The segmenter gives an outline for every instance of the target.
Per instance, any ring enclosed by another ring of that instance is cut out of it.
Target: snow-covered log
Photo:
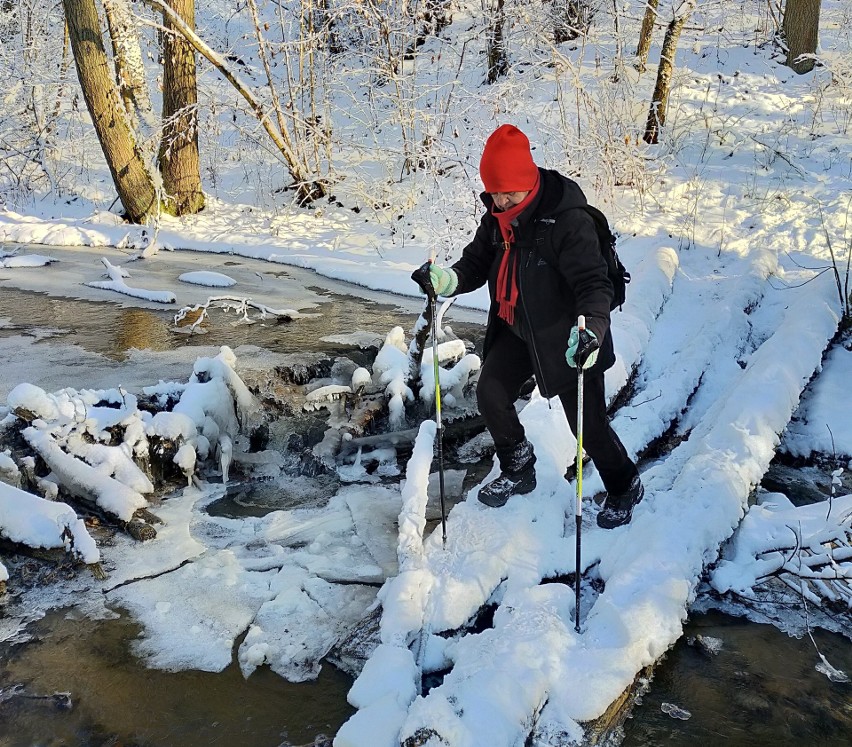
[[[0,482],[0,537],[8,541],[33,548],[51,549],[62,548],[87,564],[99,563],[100,554],[94,541],[87,531],[83,522],[67,504],[49,501]],[[0,572],[0,581],[9,577],[4,567]]]
[[[112,265],[106,258],[102,258],[102,262],[106,268],[110,280],[102,281],[92,281],[86,284],[94,288],[114,291],[132,297],[159,303],[167,304],[176,302],[174,294],[168,291],[161,291],[149,290],[128,286],[124,279],[129,277],[129,273],[121,267]]]
[[[131,521],[136,510],[147,506],[148,502],[141,493],[92,467],[74,456],[64,452],[49,433],[31,426],[23,430],[24,437],[29,444],[42,458],[64,487],[71,495],[94,504],[105,512],[112,515],[125,522]]]
[[[792,590],[817,606],[826,605],[848,613],[852,608],[852,494],[805,506],[794,507],[783,494],[769,493],[761,496],[761,502],[751,507],[724,552],[721,560],[711,575],[711,583],[716,592],[750,596],[773,578],[778,578]]]

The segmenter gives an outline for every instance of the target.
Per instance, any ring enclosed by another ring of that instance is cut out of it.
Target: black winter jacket
[[[609,369],[615,360],[610,330],[610,305],[613,293],[605,261],[600,251],[593,219],[582,208],[588,203],[582,191],[575,182],[552,170],[540,169],[540,189],[533,201],[516,220],[513,227],[515,239],[512,250],[520,253],[518,277],[518,298],[512,330],[526,341],[540,392],[546,397],[556,396],[576,383],[577,371],[568,366],[565,356],[569,334],[580,313],[586,317],[587,326],[602,344],[595,368]],[[493,200],[486,192],[481,197],[487,209],[471,243],[466,246],[459,261],[452,266],[458,277],[457,294],[474,291],[488,281],[491,301],[483,353],[485,358],[500,325],[507,325],[497,314],[496,279],[503,251],[503,241],[497,221],[491,212]]]

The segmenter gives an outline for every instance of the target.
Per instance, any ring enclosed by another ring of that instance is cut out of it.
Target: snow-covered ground
[[[223,493],[221,485],[192,485],[157,508],[165,524],[148,544],[122,539],[102,554],[108,573],[102,601],[86,600],[91,614],[107,614],[111,604],[128,608],[144,629],[136,650],[152,667],[220,670],[230,662],[235,640],[246,633],[236,655],[244,674],[263,664],[296,681],[316,675],[318,661],[378,598],[382,607],[381,644],[354,685],[349,699],[359,710],[337,735],[335,745],[389,746],[420,733],[452,747],[519,744],[532,731],[540,744],[568,744],[677,639],[702,573],[744,517],[748,518],[711,579],[717,590],[750,588],[773,559],[764,557],[789,524],[799,523],[812,545],[849,529],[848,497],[837,495],[831,512],[804,511],[770,498],[747,514],[749,499],[779,445],[792,456],[837,455],[836,469],[851,467],[852,426],[846,406],[852,351],[839,344],[824,358],[842,311],[827,242],[837,254],[842,285],[849,251],[849,100],[848,95],[849,3],[825,3],[821,47],[827,66],[797,77],[755,36],[757,4],[724,24],[709,11],[683,32],[664,145],[637,150],[648,169],[632,189],[601,181],[594,164],[581,165],[559,145],[553,73],[541,66],[538,86],[522,85],[518,77],[481,93],[477,105],[458,112],[459,160],[466,168],[382,185],[382,193],[407,206],[395,222],[353,211],[357,192],[344,182],[338,195],[344,207],[326,204],[307,210],[261,209],[221,194],[193,219],[163,219],[158,228],[125,226],[91,184],[72,205],[50,196],[0,210],[0,237],[11,254],[0,259],[3,285],[75,297],[175,308],[201,303],[233,279],[227,290],[293,316],[324,310],[287,278],[258,282],[226,266],[235,255],[310,270],[372,290],[417,296],[409,274],[429,256],[457,258],[477,215],[475,164],[486,136],[496,125],[510,120],[530,134],[540,165],[573,170],[593,201],[605,207],[620,236],[619,254],[633,274],[624,311],[614,314],[613,331],[619,362],[606,379],[612,397],[635,375],[629,395],[612,422],[633,455],[667,434],[680,443],[668,454],[643,466],[647,495],[629,526],[608,533],[594,527],[592,495],[601,487],[593,471],[587,475],[582,567],[603,582],[603,591],[582,600],[580,634],[575,632],[573,588],[557,581],[574,570],[573,486],[562,478],[576,448],[558,404],[533,396],[521,415],[540,456],[538,488],[495,511],[479,505],[474,488],[448,515],[446,548],[438,533],[422,538],[434,426],[424,423],[402,487],[348,484],[324,507],[276,511],[263,518],[224,519],[204,510]],[[3,397],[24,381],[53,393],[63,387],[51,362],[60,346],[44,348],[13,334],[0,339]],[[572,54],[585,92],[604,91],[612,40],[601,34]],[[120,366],[116,376],[154,385],[160,377],[141,351]],[[478,634],[459,630],[487,601],[497,605],[493,626]],[[449,669],[440,686],[420,694],[420,674]],[[635,92],[650,94],[651,79],[623,69]],[[480,310],[488,299],[479,291],[459,302]],[[161,357],[193,367],[185,351]],[[375,527],[391,525],[399,516],[400,538]],[[461,12],[454,28],[460,39],[468,17]],[[247,360],[238,349],[234,370]]]

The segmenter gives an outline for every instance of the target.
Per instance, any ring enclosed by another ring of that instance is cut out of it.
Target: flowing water
[[[0,643],[0,747],[72,745],[278,746],[312,743],[319,734],[332,735],[353,711],[344,699],[352,680],[327,663],[316,682],[290,684],[267,669],[256,670],[246,681],[234,664],[221,673],[188,672],[170,673],[146,669],[129,652],[139,627],[124,615],[110,620],[94,620],[57,610],[29,627],[30,640]],[[656,669],[651,687],[625,726],[625,746],[719,744],[747,747],[762,745],[852,745],[852,684],[832,682],[814,668],[820,659],[810,638],[793,639],[771,628],[712,612],[692,618],[681,639]],[[382,334],[397,324],[410,331],[416,316],[395,307],[344,296],[329,296],[319,316],[287,324],[232,325],[226,317],[212,324],[207,335],[187,337],[171,330],[171,313],[57,298],[5,288],[0,291],[0,319],[9,318],[15,328],[0,329],[0,338],[52,327],[52,336],[37,345],[60,341],[121,361],[130,348],[164,351],[190,345],[251,344],[282,352],[310,350],[353,355],[353,348],[318,342],[321,337],[343,331],[370,330]],[[852,648],[843,637],[817,631],[813,639],[833,666],[852,675]],[[234,502],[250,506],[245,513],[256,515],[266,512],[260,483],[257,496],[242,492]],[[481,339],[481,328],[458,324],[455,332],[467,339]],[[717,654],[689,642],[700,636],[720,644]]]
[[[0,645],[0,740],[2,747],[91,745],[202,747],[206,745],[268,747],[309,744],[320,734],[332,735],[353,711],[344,698],[352,681],[327,663],[315,682],[290,684],[267,669],[258,669],[246,680],[234,664],[221,673],[188,672],[170,673],[143,668],[128,650],[139,628],[125,617],[104,621],[94,621],[57,612],[30,626],[33,642]],[[694,617],[685,628],[684,635],[656,669],[651,687],[625,726],[624,747],[693,747],[699,739],[707,746],[755,747],[795,745],[848,747],[852,733],[852,685],[832,682],[814,669],[819,657],[810,639],[792,639],[773,628],[713,613]],[[817,631],[813,635],[820,650],[835,667],[852,673],[852,649],[845,638]],[[709,653],[692,641],[698,636],[721,642],[719,653]],[[25,685],[25,695],[5,698],[15,685]],[[68,692],[70,700],[46,697]],[[666,713],[689,715],[686,721]]]
[[[848,747],[852,742],[852,683],[835,683],[814,668],[821,661],[816,647],[834,667],[852,675],[852,647],[845,637],[816,630],[811,638],[793,639],[769,625],[762,625],[716,613],[693,616],[678,643],[655,670],[651,688],[625,726],[626,737],[622,747],[662,746],[675,747],[715,746],[752,747],[806,745],[810,747]],[[696,641],[700,636],[721,646],[717,653],[712,653]],[[680,720],[673,709],[667,703],[690,714],[688,720]]]
[[[218,745],[225,747],[313,743],[318,733],[332,736],[353,710],[344,699],[352,680],[331,666],[324,666],[316,682],[292,684],[267,669],[259,669],[246,680],[234,663],[220,674],[194,671],[171,673],[143,668],[128,651],[140,628],[125,617],[99,622],[56,611],[28,628],[35,640],[21,645],[0,645],[0,746],[9,747],[100,745],[199,747]],[[15,684],[25,686],[24,695],[7,697]],[[45,697],[56,693],[68,693],[70,699]]]

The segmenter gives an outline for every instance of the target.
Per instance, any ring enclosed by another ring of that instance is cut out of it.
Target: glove
[[[595,334],[586,328],[581,333],[576,324],[571,330],[568,341],[568,347],[566,351],[566,360],[569,366],[576,368],[578,364],[585,370],[593,366],[596,362],[600,345]]]
[[[456,272],[452,269],[444,269],[432,262],[429,267],[429,273],[430,281],[437,296],[451,296],[455,291],[458,285],[458,278]]]

